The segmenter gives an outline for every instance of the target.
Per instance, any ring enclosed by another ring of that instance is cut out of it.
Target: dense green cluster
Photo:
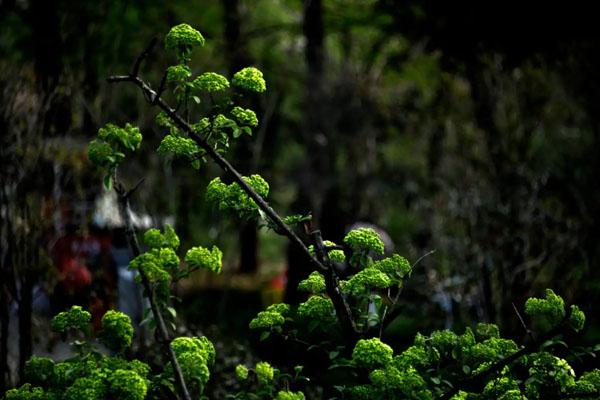
[[[362,367],[370,369],[376,367],[384,366],[388,364],[392,361],[393,351],[391,347],[377,338],[373,338],[371,339],[362,339],[358,341],[352,353],[352,359],[355,364]]]
[[[71,309],[67,311],[61,312],[53,318],[51,326],[53,331],[64,333],[72,329],[87,332],[91,318],[91,314],[87,311],[83,310],[81,306],[76,305],[71,307]]]
[[[317,271],[313,271],[307,279],[301,281],[298,286],[298,290],[303,291],[309,292],[315,294],[322,294],[325,290],[325,279],[323,275]]]
[[[112,176],[115,172],[118,165],[124,160],[126,151],[134,151],[138,149],[142,141],[142,136],[138,128],[128,123],[122,128],[110,123],[99,129],[96,139],[92,140],[89,144],[88,149],[88,158],[94,164],[104,169],[106,173],[104,180],[106,186],[109,187],[112,181]]]
[[[266,91],[266,83],[264,79],[261,71],[254,67],[247,67],[234,74],[231,82],[233,86],[249,91],[254,92],[261,93]]]
[[[258,124],[258,120],[256,115],[254,111],[249,109],[244,109],[241,107],[235,106],[231,111],[232,116],[234,117],[238,124],[252,127],[256,127]]]
[[[377,400],[392,398],[421,399],[433,399],[452,389],[450,382],[458,382],[485,372],[497,362],[513,355],[521,349],[514,341],[501,337],[497,326],[492,324],[478,324],[473,331],[468,328],[460,335],[448,330],[433,332],[430,336],[416,335],[413,345],[394,357],[391,348],[377,339],[359,340],[351,356],[356,365],[369,370],[369,383],[341,389],[347,398]],[[567,361],[542,350],[517,358],[495,374],[491,374],[487,381],[482,381],[480,391],[461,391],[451,398],[455,400],[511,400],[522,399],[539,400],[550,398],[567,398],[571,395],[584,394],[592,398],[600,398],[600,369],[582,375],[578,380]],[[546,291],[546,299],[529,301],[529,314],[534,315],[538,312],[545,316],[560,316],[563,300],[551,291]],[[575,308],[572,313],[576,322],[582,319],[579,308]],[[577,328],[581,323],[574,323]]]
[[[177,157],[185,158],[193,161],[200,152],[200,151],[196,143],[192,139],[184,137],[171,135],[169,134],[163,138],[157,150],[158,154],[164,155],[167,154],[172,154]]]
[[[164,229],[164,232],[161,233],[160,230],[153,228],[150,229],[145,232],[143,238],[145,245],[153,249],[162,248],[170,248],[176,250],[179,246],[180,242],[178,237],[176,233],[171,225],[167,224]]]
[[[84,346],[77,341],[71,344],[79,348],[77,357],[56,363],[49,358],[33,356],[26,362],[24,370],[27,383],[6,393],[6,399],[75,400],[95,400],[112,399],[141,400],[145,398],[149,387],[148,375],[150,370],[149,366],[138,360],[129,361],[120,357],[109,357],[96,350],[91,342]],[[124,350],[130,346],[133,332],[128,318],[119,312],[109,311],[102,319],[101,339],[112,349]],[[71,310],[58,314],[53,320],[56,330],[64,333],[71,329],[87,330],[90,314],[75,305]]]
[[[372,267],[367,267],[354,275],[343,285],[343,292],[356,296],[368,294],[371,290],[378,289],[385,289],[391,286],[393,282],[384,272]]]
[[[250,329],[264,329],[280,331],[281,326],[285,323],[286,317],[290,310],[290,305],[283,303],[275,304],[270,306],[264,311],[259,312],[255,318],[251,320],[249,325]]]
[[[192,74],[190,69],[187,65],[183,64],[177,64],[179,65],[174,65],[167,68],[167,82],[171,83],[182,84],[186,82],[188,78],[190,78]]]
[[[351,231],[344,237],[344,243],[352,250],[352,255],[349,261],[352,266],[360,268],[372,265],[372,255],[384,255],[384,244],[379,235],[371,228],[359,228]]]
[[[234,212],[242,218],[256,218],[259,214],[259,208],[255,202],[249,197],[237,183],[232,183],[228,185],[224,183],[217,177],[210,182],[207,188],[206,197],[207,201],[218,206],[220,210],[226,210]],[[243,177],[244,181],[263,198],[267,198],[269,191],[269,185],[261,176],[256,174],[248,177]]]
[[[563,299],[557,295],[550,289],[546,289],[545,298],[541,299],[535,298],[531,298],[526,301],[525,308],[525,313],[533,318],[535,323],[543,330],[548,330],[559,324],[565,318],[565,307]]]
[[[176,50],[177,56],[180,63],[184,63],[189,61],[191,53],[193,47],[198,46],[203,46],[205,42],[204,38],[199,31],[196,30],[187,24],[179,24],[181,25],[174,26],[165,37],[165,49],[172,49]]]
[[[330,260],[336,262],[343,263],[345,260],[345,255],[343,251],[344,250],[336,249],[327,249],[327,254]],[[326,247],[333,247],[338,246],[333,242],[328,240],[324,240],[323,245]],[[311,254],[315,255],[315,252],[314,245],[310,245],[309,250]]]
[[[213,365],[215,360],[215,350],[213,344],[205,337],[198,338],[194,337],[178,337],[171,342],[171,347],[175,353],[186,380],[192,387],[194,391],[202,392],[204,386],[208,381],[210,377],[210,372],[209,367]],[[172,368],[167,370],[172,373]]]
[[[255,371],[259,384],[264,385],[268,385],[274,378],[274,370],[272,366],[267,362],[258,362],[255,366]]]
[[[297,311],[299,317],[309,321],[313,321],[324,327],[333,323],[336,321],[333,304],[331,300],[325,297],[316,295],[317,296],[312,296],[305,302],[299,304]]]
[[[569,323],[572,329],[577,332],[581,331],[583,329],[585,322],[585,315],[577,305],[571,305],[571,312],[569,318]]]
[[[281,391],[279,391],[275,399],[276,400],[305,400],[305,395],[301,392]]]
[[[119,311],[109,310],[111,311],[106,312],[101,321],[102,325],[101,337],[103,342],[109,349],[120,352],[131,346],[134,331],[129,316]]]
[[[392,284],[396,285],[400,284],[411,274],[412,268],[410,264],[407,259],[397,254],[395,254],[390,257],[375,262],[373,267],[385,273],[390,280]]]
[[[247,367],[243,365],[240,364],[236,366],[235,371],[236,377],[241,381],[243,381],[247,379],[248,378],[248,374],[249,372]]]
[[[204,91],[210,93],[218,92],[227,90],[229,87],[229,81],[223,76],[217,73],[211,72],[205,72],[196,78],[192,83],[193,87],[199,90]]]
[[[222,251],[214,245],[211,250],[199,246],[197,247],[193,247],[187,251],[185,258],[186,263],[194,269],[201,268],[210,270],[214,273],[219,274],[222,270]]]

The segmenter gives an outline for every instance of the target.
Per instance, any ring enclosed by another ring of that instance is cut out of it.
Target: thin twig
[[[191,399],[181,368],[176,357],[175,353],[170,345],[171,339],[163,317],[156,300],[155,292],[144,269],[141,266],[138,271],[156,323],[157,332],[160,338],[159,342],[163,345],[164,349],[167,353],[173,370],[178,390],[182,399],[187,400]],[[126,235],[132,252],[135,258],[141,254],[139,244],[131,218],[129,197],[139,186],[143,180],[140,180],[133,189],[126,191],[121,184],[117,181],[115,175],[114,182],[114,189],[117,194],[120,213],[125,223],[126,231]]]
[[[520,322],[526,333],[533,342],[535,339],[532,332],[527,326],[524,320],[518,310],[513,301],[512,303],[511,303],[516,314]]]

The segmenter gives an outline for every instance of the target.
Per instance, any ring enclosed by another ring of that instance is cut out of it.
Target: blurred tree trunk
[[[241,13],[239,0],[226,0],[223,2],[224,8],[224,18],[225,50],[230,77],[236,72],[250,64],[249,57],[242,42],[241,31]],[[242,221],[238,232],[240,247],[240,260],[239,271],[245,273],[253,273],[257,271],[258,265],[258,234],[256,221]],[[237,168],[245,175],[253,173],[250,169],[253,156],[253,152],[252,143],[247,136],[243,136],[238,141],[238,145],[235,150],[235,154],[234,159],[237,160]],[[257,115],[261,115],[260,110],[257,110]]]
[[[4,282],[0,286],[0,393],[3,393],[7,390],[10,377],[9,375],[8,356],[8,326],[10,322],[9,305],[9,301]],[[4,268],[0,268],[3,278],[6,279],[6,275],[4,273]]]
[[[323,128],[323,123],[325,100],[323,95],[324,43],[323,5],[321,0],[304,0],[303,32],[305,40],[306,75],[305,82],[304,125],[302,129],[303,138],[306,149],[306,167],[300,172],[299,181],[299,192],[295,201],[292,206],[292,213],[305,213],[312,211],[314,220],[322,222],[320,210],[322,196],[326,188],[327,170],[327,138]],[[292,245],[288,245],[288,278],[286,288],[286,302],[299,301],[302,297],[297,290],[298,283],[308,275],[308,259]]]
[[[31,357],[32,353],[32,301],[33,281],[29,276],[25,276],[21,283],[18,315],[19,319],[19,380],[21,383],[25,382],[24,371],[25,362]]]

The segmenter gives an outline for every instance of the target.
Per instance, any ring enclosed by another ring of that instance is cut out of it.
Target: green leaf
[[[109,174],[108,174],[104,176],[103,181],[104,186],[107,190],[111,190],[112,188],[112,176]]]
[[[270,337],[270,332],[268,331],[263,331],[260,335],[260,341],[263,341]]]

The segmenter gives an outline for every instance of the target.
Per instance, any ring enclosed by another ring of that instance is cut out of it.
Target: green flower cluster
[[[255,371],[259,384],[264,385],[268,385],[273,381],[274,377],[274,370],[272,366],[267,362],[258,362],[255,366]]]
[[[344,242],[352,251],[352,255],[349,261],[352,266],[359,268],[363,268],[369,266],[373,263],[371,255],[380,255],[384,254],[384,243],[376,232],[371,228],[359,228],[351,231],[344,237]]]
[[[315,294],[320,294],[324,292],[326,287],[325,284],[325,280],[323,275],[317,271],[313,271],[307,279],[301,281],[298,286],[298,290],[303,291],[309,292]]]
[[[233,86],[249,91],[254,92],[261,93],[266,91],[266,83],[264,79],[261,71],[254,67],[247,67],[234,74],[231,82]]]
[[[136,151],[140,146],[142,140],[142,136],[138,128],[133,126],[128,123],[122,128],[110,123],[99,129],[97,139],[92,140],[89,144],[88,149],[88,158],[94,164],[106,170],[104,181],[107,188],[112,184],[112,176],[120,162],[125,158],[125,151]]]
[[[193,88],[210,93],[218,92],[227,90],[229,87],[229,81],[223,76],[217,73],[211,72],[205,72],[192,81]]]
[[[206,197],[207,201],[218,206],[220,210],[228,210],[236,213],[242,218],[256,218],[259,214],[259,209],[255,202],[247,195],[237,183],[233,183],[228,185],[224,183],[217,177],[210,182],[207,188]],[[266,198],[269,192],[269,185],[261,176],[256,174],[249,177],[243,177],[244,181],[256,191],[262,198]]]
[[[583,329],[585,322],[585,315],[577,305],[571,305],[571,309],[570,307],[571,313],[569,319],[569,323],[572,329],[577,332],[581,331]]]
[[[192,74],[190,69],[187,65],[183,64],[179,64],[177,65],[171,66],[167,68],[167,76],[166,80],[170,83],[182,84],[186,82],[188,78],[190,78]]]
[[[389,393],[393,393],[400,398],[417,399],[423,400],[428,399],[433,399],[431,392],[427,389],[427,385],[425,381],[420,375],[415,368],[409,367],[403,370],[400,370],[393,366],[389,365],[387,367],[373,370],[369,375],[369,379],[373,386],[377,388],[377,392]]]
[[[110,349],[118,352],[122,352],[131,345],[134,331],[129,316],[119,311],[110,310],[105,313],[101,321],[102,325],[102,330],[100,335],[104,344]]]
[[[369,294],[371,290],[378,289],[385,289],[393,285],[393,281],[383,272],[373,267],[368,267],[353,275],[342,287],[343,292],[356,296],[367,295]]]
[[[497,326],[493,324],[478,324],[473,331],[469,327],[460,335],[448,330],[433,332],[430,336],[416,335],[412,346],[394,357],[391,348],[377,339],[360,340],[356,345],[351,358],[356,365],[370,370],[369,377],[371,384],[347,387],[342,391],[350,399],[370,399],[381,400],[390,398],[431,399],[448,390],[446,383],[461,381],[486,370],[497,362],[518,352],[520,348],[514,341],[501,337]],[[591,371],[577,379],[571,366],[564,360],[544,351],[517,358],[503,369],[498,375],[485,385],[483,391],[479,393],[462,391],[454,396],[452,400],[487,400],[494,399],[511,400],[557,398],[565,398],[577,394],[593,396],[600,396],[600,370]],[[547,290],[545,299],[529,301],[529,310],[557,320],[562,319],[560,310],[564,310],[562,298]],[[583,317],[575,306],[571,312],[572,326],[581,327]]]
[[[285,317],[288,313],[290,309],[289,305],[284,303],[280,303],[271,305],[264,311],[259,312],[255,318],[251,320],[249,325],[250,329],[266,329],[279,331],[281,327],[285,322]]]
[[[275,399],[276,400],[305,400],[305,395],[301,392],[281,391],[279,391]]]
[[[318,296],[312,296],[305,302],[299,304],[297,311],[298,316],[300,317],[318,324],[323,327],[332,324],[336,322],[334,307],[332,301],[328,298],[316,295]]]
[[[157,149],[157,153],[163,155],[168,154],[172,154],[178,157],[185,158],[193,161],[201,152],[195,141],[189,138],[169,134],[164,137]]]
[[[187,24],[181,24],[172,28],[166,36],[165,39],[165,47],[167,50],[172,49],[176,50],[178,59],[181,64],[189,61],[192,48],[196,46],[203,46],[205,42],[204,37],[196,30]]]
[[[81,306],[72,306],[70,310],[61,312],[52,319],[51,327],[53,331],[64,333],[71,329],[80,330],[84,332],[87,332],[91,318],[91,314],[87,311],[83,310]]]
[[[241,364],[240,364],[236,366],[235,371],[236,377],[241,381],[243,381],[247,379],[248,378],[248,374],[249,372],[247,367]]]
[[[210,270],[214,273],[219,274],[222,270],[222,251],[214,245],[211,250],[199,246],[197,247],[193,247],[187,251],[185,258],[186,263],[194,269],[202,268]]]
[[[108,376],[109,387],[109,391],[116,399],[123,400],[136,400],[145,398],[148,387],[146,380],[136,372],[131,370],[118,369]],[[87,397],[78,397],[78,399],[83,399]]]
[[[153,249],[164,248],[170,248],[175,250],[179,247],[180,241],[175,231],[171,225],[167,224],[164,229],[164,231],[162,234],[159,229],[152,228],[146,231],[143,237],[144,243],[149,247]]]
[[[391,363],[393,354],[392,348],[377,338],[370,339],[362,339],[357,342],[352,353],[352,361],[357,365],[369,369],[384,366]]]
[[[343,251],[338,249],[332,249],[327,252],[328,256],[331,261],[342,263],[345,261],[345,255]],[[334,242],[328,240],[324,240],[326,241],[323,241],[324,246],[328,247],[332,247],[337,246]],[[310,245],[309,248],[309,252],[315,256],[315,252],[314,245]]]
[[[213,366],[215,359],[215,350],[213,344],[205,337],[198,338],[194,337],[178,337],[171,342],[171,347],[175,353],[184,375],[185,381],[190,383],[194,390],[202,392],[204,386],[210,377],[210,373],[209,366]],[[170,365],[167,372],[172,373]]]
[[[79,399],[102,400],[108,398],[131,400],[141,400],[145,398],[148,390],[148,382],[147,377],[150,370],[148,365],[138,360],[129,361],[123,358],[106,356],[94,349],[90,342],[87,347],[74,343],[82,348],[84,352],[73,358],[57,363],[48,358],[33,356],[26,362],[24,370],[27,383],[6,393],[6,399],[81,400]],[[112,348],[122,350],[130,345],[133,331],[129,322],[129,318],[118,312],[110,311],[102,318],[102,326],[101,338]],[[53,321],[62,333],[71,328],[86,329],[89,322],[89,314],[76,305],[71,310],[57,315]]]
[[[393,285],[398,285],[402,283],[404,279],[410,276],[412,269],[410,264],[407,259],[397,254],[392,255],[394,256],[377,261],[373,265],[373,267],[385,273],[390,280]]]
[[[564,300],[550,289],[545,290],[545,299],[531,298],[526,301],[525,308],[525,313],[533,318],[534,322],[543,330],[549,330],[556,326],[562,321],[565,316],[565,311]]]
[[[238,106],[236,106],[231,110],[231,114],[240,125],[244,125],[252,127],[256,127],[258,124],[258,120],[256,115],[254,111],[250,109],[244,109]]]

